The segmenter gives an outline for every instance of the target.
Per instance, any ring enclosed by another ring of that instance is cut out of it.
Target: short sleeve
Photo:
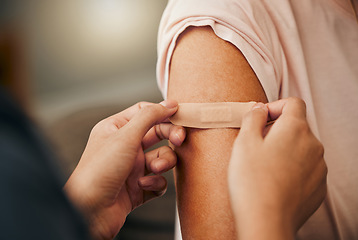
[[[170,0],[163,14],[159,28],[158,43],[157,81],[165,99],[166,98],[168,89],[169,69],[171,58],[176,45],[176,41],[180,34],[189,26],[210,26],[218,37],[231,43],[239,49],[245,57],[258,78],[264,90],[269,101],[278,100],[281,80],[281,61],[282,50],[279,43],[279,39],[275,30],[275,26],[271,18],[269,13],[261,1],[236,0]]]

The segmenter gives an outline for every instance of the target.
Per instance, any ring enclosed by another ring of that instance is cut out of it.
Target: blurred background
[[[160,18],[167,2],[166,0],[38,0],[26,1],[14,0],[0,0],[0,43],[2,50],[1,61],[4,84],[16,96],[18,101],[39,124],[50,139],[55,150],[60,156],[66,178],[76,165],[84,148],[90,131],[94,124],[105,117],[122,110],[139,101],[159,102],[163,99],[156,85],[155,67],[156,63],[156,41]],[[168,173],[169,187],[167,193],[164,197],[136,210],[127,220],[119,239],[173,239],[174,226],[175,194],[172,175]]]

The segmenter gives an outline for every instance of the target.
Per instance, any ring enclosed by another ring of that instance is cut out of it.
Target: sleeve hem
[[[223,21],[209,17],[201,18],[203,17],[196,17],[194,18],[189,18],[182,21],[180,25],[176,29],[176,31],[170,42],[166,47],[166,51],[160,53],[164,56],[159,56],[157,70],[158,84],[161,89],[164,98],[167,99],[169,75],[169,69],[171,58],[175,48],[178,37],[185,29],[191,26],[210,26],[218,37],[233,44],[235,46],[240,50],[248,62],[258,78],[264,90],[269,102],[277,100],[279,96],[279,92],[278,79],[280,79],[279,71],[277,71],[277,67],[272,56],[264,45],[252,37],[244,33],[244,31],[239,31]],[[160,59],[160,57],[164,57],[164,59]],[[158,48],[159,51],[162,50]]]

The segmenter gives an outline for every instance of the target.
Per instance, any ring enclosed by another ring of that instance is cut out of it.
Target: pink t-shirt
[[[235,45],[244,55],[259,79],[269,101],[294,96],[302,98],[307,104],[307,115],[311,128],[325,146],[325,157],[328,167],[328,196],[320,208],[301,229],[298,235],[300,239],[358,239],[358,70],[358,22],[354,7],[358,5],[356,0],[352,4],[351,0],[169,0],[160,25],[158,44],[158,60],[157,71],[158,83],[165,98],[167,93],[169,65],[177,37],[189,26],[211,26],[217,36]]]

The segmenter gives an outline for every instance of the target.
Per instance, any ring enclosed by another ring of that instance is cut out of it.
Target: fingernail
[[[168,164],[166,160],[162,159],[161,160],[157,160],[154,164],[155,168],[155,171],[157,174],[163,172],[161,171],[165,171],[168,167]]]
[[[154,184],[153,183],[153,182],[151,178],[143,178],[139,180],[140,182],[140,186],[143,187],[148,187]]]
[[[165,107],[171,109],[169,108],[174,108],[178,106],[176,105],[178,105],[176,101],[172,100],[165,100],[161,102],[160,101],[160,105],[161,105]]]
[[[266,110],[267,108],[268,107],[264,104],[260,102],[258,103],[256,103],[253,107],[252,109],[261,109]]]
[[[178,141],[181,145],[183,137],[185,138],[185,135],[186,133],[184,129],[180,129],[175,133],[177,140],[178,138]]]

